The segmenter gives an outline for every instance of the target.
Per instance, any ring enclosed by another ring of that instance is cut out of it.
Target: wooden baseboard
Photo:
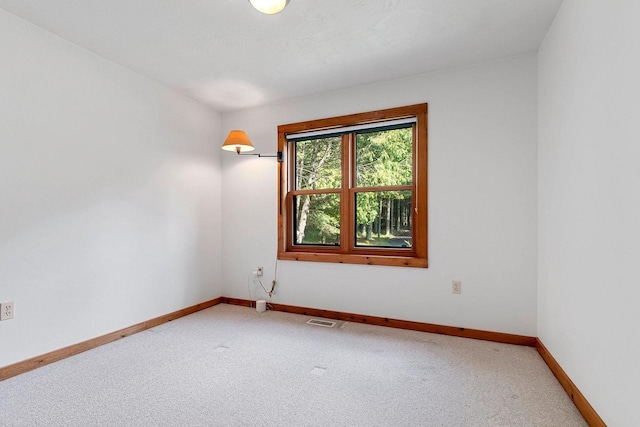
[[[0,368],[0,381],[32,370],[37,368],[83,352],[134,334],[193,313],[216,305],[222,302],[222,298],[217,298],[212,300],[191,306],[126,328],[57,350],[20,362]]]
[[[536,338],[536,347],[539,353],[545,362],[549,367],[557,379],[587,422],[592,427],[606,427],[605,423],[580,391],[555,359],[544,345],[539,338]]]
[[[236,298],[226,297],[222,297],[222,299],[221,303],[224,304],[234,305],[238,306],[249,307],[254,307],[255,305],[255,301]],[[268,303],[268,304],[273,305],[272,303]]]
[[[269,303],[274,311],[279,311],[353,322],[404,329],[461,337],[533,347],[536,347],[536,338],[533,337],[503,333],[425,323],[349,313],[313,308],[294,306],[281,304]],[[234,298],[223,297],[222,302],[228,304],[252,307],[253,301]]]

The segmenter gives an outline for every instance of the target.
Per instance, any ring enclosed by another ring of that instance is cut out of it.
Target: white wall
[[[429,243],[430,265],[428,269],[348,265],[283,261],[278,266],[278,287],[274,302],[441,324],[536,336],[537,227],[537,62],[535,54],[288,101],[223,115],[223,130],[245,129],[260,152],[275,153],[277,125],[424,102],[429,102]],[[248,275],[258,266],[264,266],[266,287],[273,277],[277,245],[277,191],[275,159],[239,157],[227,153],[223,159],[223,295],[249,299],[249,287],[254,297],[266,297],[253,283],[248,286]],[[463,295],[451,295],[451,280],[462,280]]]
[[[640,253],[640,136],[638,128],[640,85],[640,1],[566,0],[563,5],[539,52],[539,188],[540,192],[539,237],[539,337],[607,424],[613,426],[640,426],[640,413],[634,409],[638,399],[640,347],[640,275],[637,270]]]
[[[0,367],[78,342],[219,296],[221,292],[220,240],[220,169],[219,148],[211,142],[220,139],[220,116],[194,102],[0,10],[0,252],[0,301],[15,300],[15,320],[0,322]]]

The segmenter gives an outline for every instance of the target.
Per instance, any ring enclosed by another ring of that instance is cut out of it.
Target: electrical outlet
[[[14,317],[14,303],[15,302],[12,301],[8,302],[0,303],[0,320],[6,320],[13,319]]]
[[[256,275],[259,277],[262,277],[263,275],[263,267],[259,267],[258,266],[257,271]]]
[[[461,294],[461,281],[452,281],[452,293],[455,294]]]

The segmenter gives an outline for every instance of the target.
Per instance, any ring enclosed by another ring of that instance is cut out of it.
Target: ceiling
[[[265,15],[254,9],[247,0],[0,0],[1,8],[57,35],[142,75],[206,103],[221,112],[250,107],[278,100],[325,92],[536,51],[563,0],[291,0],[289,6],[279,15]]]

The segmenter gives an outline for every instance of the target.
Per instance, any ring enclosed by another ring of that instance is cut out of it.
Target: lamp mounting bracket
[[[239,148],[236,150],[238,155],[243,156],[249,156],[268,157],[277,158],[277,162],[283,162],[283,152],[279,151],[275,154],[270,154],[250,153],[241,153]]]

